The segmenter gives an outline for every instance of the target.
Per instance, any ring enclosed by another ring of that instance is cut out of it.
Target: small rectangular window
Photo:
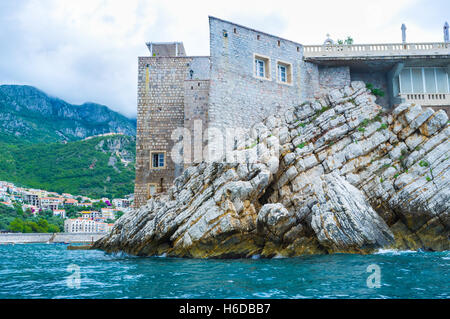
[[[162,168],[165,166],[165,162],[164,153],[152,153],[152,168]]]
[[[151,196],[152,196],[157,193],[157,185],[155,184],[149,184],[148,195]]]
[[[268,57],[263,56],[254,54],[254,71],[253,73],[255,77],[260,78],[270,79],[270,61]]]
[[[279,79],[277,79],[281,82],[287,82],[286,73],[286,66],[280,65],[278,65],[278,71]]]
[[[259,77],[265,77],[265,61],[257,59],[255,59],[255,70],[256,74],[255,75]]]
[[[292,66],[290,63],[278,61],[277,64],[277,81],[280,83],[291,84],[292,82]]]

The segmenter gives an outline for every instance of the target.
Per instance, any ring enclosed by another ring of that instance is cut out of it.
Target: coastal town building
[[[0,204],[4,205],[8,207],[13,208],[14,207],[12,203],[10,202],[0,202]]]
[[[24,212],[29,211],[34,215],[32,216],[36,216],[37,215],[39,211],[39,207],[32,205],[27,204],[23,204],[22,207],[22,209]]]
[[[95,211],[82,211],[81,214],[81,218],[84,219],[93,219],[99,217],[101,217],[101,212]]]
[[[63,198],[57,197],[41,197],[43,198],[39,198],[39,207],[43,210],[51,210],[53,211],[58,209],[63,206],[64,200]]]
[[[56,209],[54,210],[53,211],[53,215],[56,216],[57,216],[64,219],[66,218],[66,211],[63,209]]]
[[[114,220],[116,218],[116,214],[120,211],[118,209],[108,208],[101,208],[101,216],[102,218]]]
[[[34,206],[38,206],[40,205],[39,196],[38,194],[29,192],[26,192],[24,195],[24,201],[28,204]]]
[[[202,150],[182,147],[183,162],[174,161],[172,151],[181,138],[186,139],[185,131],[190,132],[188,145],[202,145],[205,130],[208,138],[214,128],[222,133],[231,129],[246,129],[268,115],[282,112],[309,99],[320,98],[327,90],[344,87],[352,81],[363,81],[382,94],[378,94],[377,103],[387,111],[404,101],[444,109],[449,113],[450,101],[450,44],[448,40],[448,23],[444,29],[444,41],[433,43],[407,43],[405,33],[400,43],[368,44],[336,43],[328,37],[322,45],[305,45],[213,17],[209,17],[210,56],[187,56],[182,42],[147,43],[150,55],[138,58],[138,102],[135,192],[134,207],[141,207],[153,194],[167,191],[186,166],[204,159]],[[182,137],[174,133],[184,128]],[[200,135],[200,144],[192,141]]]
[[[16,187],[13,183],[0,181],[0,204],[12,208],[21,207],[23,212],[29,213],[36,217],[45,212],[51,210],[53,215],[61,218],[67,220],[68,214],[67,210],[71,210],[71,217],[78,216],[74,220],[82,219],[92,221],[85,223],[76,223],[72,222],[67,227],[75,229],[80,232],[89,231],[93,229],[97,232],[109,231],[112,225],[105,222],[109,221],[115,221],[122,209],[128,207],[133,199],[133,194],[126,195],[124,199],[111,199],[121,208],[113,207],[108,198],[94,199],[84,196],[77,196],[67,193],[60,194],[43,190],[30,188]],[[80,204],[75,198],[81,198],[85,202]],[[96,208],[92,208],[92,203],[99,203]],[[103,202],[107,207],[100,208]],[[79,211],[84,208],[91,209],[89,210]]]
[[[119,198],[117,199],[113,199],[112,202],[113,206],[117,208],[125,208],[130,207],[131,201],[127,199],[123,199]]]
[[[64,223],[64,231],[70,233],[85,233],[106,232],[110,232],[112,228],[113,224],[107,224],[103,222],[94,221],[90,219],[77,218],[75,219],[66,219]]]
[[[65,199],[64,204],[66,206],[76,206],[78,205],[78,201],[75,199],[71,197]],[[64,193],[63,196],[65,196]]]

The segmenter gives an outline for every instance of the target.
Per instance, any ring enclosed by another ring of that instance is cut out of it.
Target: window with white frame
[[[399,77],[400,93],[450,93],[450,86],[449,84],[450,80],[446,68],[438,67],[412,67],[410,68],[404,68],[401,72]]]
[[[152,162],[151,164],[152,168],[164,168],[165,166],[165,153],[163,152],[152,152]]]
[[[270,70],[269,59],[270,58],[254,54],[254,76],[258,78],[261,78],[270,79]]]
[[[256,71],[255,75],[258,77],[265,77],[265,60],[255,59],[255,71]]]
[[[286,66],[278,64],[278,76],[279,74],[278,80],[281,82],[287,82],[287,77]]]
[[[277,64],[277,81],[280,83],[291,83],[292,79],[292,73],[291,75],[292,69],[291,64],[283,62],[278,61]]]

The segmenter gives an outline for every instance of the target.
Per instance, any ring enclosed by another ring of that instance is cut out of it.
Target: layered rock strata
[[[220,161],[193,165],[185,170],[166,194],[160,194],[150,199],[145,206],[127,213],[118,221],[109,235],[96,242],[94,246],[110,252],[122,251],[136,255],[161,255],[198,258],[205,257],[219,258],[293,256],[305,254],[342,252],[369,253],[379,248],[449,250],[450,208],[449,138],[450,130],[446,113],[412,104],[402,104],[389,113],[384,113],[374,97],[362,82],[352,82],[350,86],[332,91],[322,98],[299,105],[280,115],[272,115],[251,128],[247,138],[235,141],[233,152]]]

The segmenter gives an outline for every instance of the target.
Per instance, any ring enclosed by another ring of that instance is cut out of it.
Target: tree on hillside
[[[16,218],[12,221],[11,221],[9,226],[8,229],[13,232],[23,232],[24,228],[23,221],[21,219],[17,218]]]

